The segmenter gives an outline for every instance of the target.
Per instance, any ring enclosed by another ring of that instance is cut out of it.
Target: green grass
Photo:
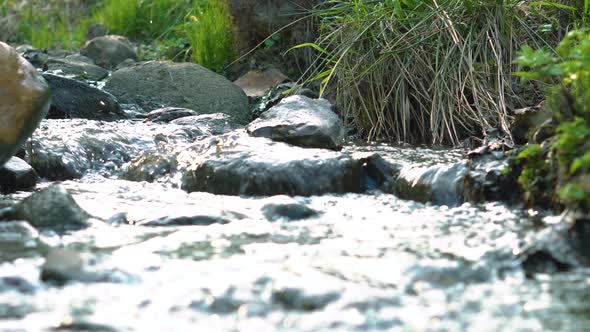
[[[235,38],[233,28],[233,21],[226,1],[212,0],[159,0],[149,1],[131,0],[127,1],[111,0],[106,0],[103,6],[95,14],[95,20],[103,23],[113,33],[148,42],[148,46],[143,48],[143,54],[152,59],[165,58],[172,58],[180,60],[190,59],[206,67],[216,71],[220,71],[235,58]]]
[[[185,26],[185,32],[191,45],[192,53],[192,58],[195,62],[213,70],[220,71],[236,57],[236,42],[233,30],[232,19],[227,3],[223,1],[210,0],[199,6],[195,6]]]
[[[78,13],[72,12],[76,9],[71,7],[69,2],[61,1],[52,1],[40,10],[40,5],[34,2],[27,3],[20,13],[20,23],[18,29],[22,43],[23,42],[29,43],[37,48],[48,49],[54,48],[69,49],[75,49],[81,47],[85,40],[85,32],[87,27],[91,22],[87,19],[74,20]]]
[[[302,45],[314,47],[317,51],[317,62],[303,79],[308,83],[319,82],[322,94],[333,94],[348,121],[355,125],[365,139],[442,144],[457,144],[470,135],[481,136],[485,129],[491,127],[500,128],[509,134],[509,112],[516,108],[529,106],[531,101],[513,75],[515,68],[512,63],[520,46],[525,43],[537,46],[543,46],[558,38],[562,30],[559,19],[553,20],[553,13],[568,14],[569,10],[557,7],[545,8],[534,6],[535,14],[520,1],[454,0],[432,0],[428,1],[406,0],[377,1],[372,0],[330,0],[317,7],[314,12],[321,25],[320,36],[315,42]]]
[[[111,34],[123,35],[140,44],[140,55],[145,59],[171,59],[181,61],[194,61],[215,71],[220,71],[235,58],[236,44],[233,22],[228,6],[225,0],[106,0],[93,7],[87,7],[84,16],[78,10],[82,1],[52,0],[48,2],[30,2],[20,11],[19,42],[29,43],[38,48],[53,49],[51,48],[77,49],[83,45],[87,28],[90,24],[103,23]],[[0,13],[7,12],[11,5],[10,0],[0,0]]]

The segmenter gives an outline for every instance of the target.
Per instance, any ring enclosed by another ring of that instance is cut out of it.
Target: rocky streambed
[[[45,209],[39,219],[55,221],[51,224],[4,221],[0,238],[2,261],[0,268],[0,327],[6,331],[68,330],[77,331],[184,331],[199,328],[218,330],[286,330],[309,331],[342,330],[491,330],[580,330],[588,326],[588,270],[577,266],[566,273],[554,273],[561,265],[542,255],[552,249],[534,249],[547,228],[517,207],[495,202],[476,204],[464,203],[460,184],[470,172],[461,150],[346,145],[343,151],[305,149],[248,136],[238,130],[215,136],[194,135],[195,126],[147,123],[135,121],[104,122],[72,119],[43,121],[26,148],[26,157],[44,179],[37,186],[35,194],[20,191],[5,197],[5,206],[26,205],[29,195],[40,195],[57,185],[65,191],[53,193],[48,205],[36,200],[30,209]],[[68,193],[88,216],[83,218],[51,199]],[[191,160],[200,163],[182,166],[183,153],[197,153]],[[194,179],[193,172],[212,168],[209,177]],[[49,263],[57,248],[69,248]],[[230,182],[215,179],[218,169]],[[417,198],[423,202],[400,198],[394,194]],[[63,222],[84,219],[80,225]],[[292,190],[290,197],[279,192]]]
[[[589,231],[583,219],[566,223],[562,218],[526,210],[519,205],[517,187],[505,173],[506,163],[502,151],[468,157],[465,150],[346,143],[344,130],[328,102],[298,95],[286,98],[252,122],[234,114],[247,99],[235,89],[229,97],[222,82],[202,83],[216,78],[198,68],[159,62],[133,65],[112,72],[106,82],[88,84],[83,77],[64,77],[64,69],[84,65],[70,56],[45,67],[45,75],[55,94],[49,114],[17,155],[0,172],[3,194],[0,205],[0,331],[190,331],[198,329],[221,331],[446,331],[469,330],[494,331],[580,331],[590,327],[588,252],[584,241]],[[188,97],[182,87],[209,91]],[[179,73],[188,71],[198,76],[197,83]]]

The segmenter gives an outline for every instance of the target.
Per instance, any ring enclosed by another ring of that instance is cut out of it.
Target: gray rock
[[[339,299],[340,295],[336,292],[331,292],[316,294],[306,294],[303,289],[291,288],[280,289],[274,290],[271,297],[272,301],[288,310],[313,311],[322,309],[330,303]]]
[[[262,208],[263,215],[270,221],[285,220],[291,221],[304,219],[313,217],[319,214],[317,211],[291,197],[285,196],[276,196],[269,199],[273,202],[266,203]]]
[[[0,167],[0,188],[2,192],[13,192],[19,190],[25,190],[33,188],[36,184],[36,174],[33,168],[23,160],[17,157],[12,157],[4,166]]]
[[[82,118],[96,120],[112,121],[126,118],[125,114],[121,109],[115,97],[108,93],[100,90],[85,83],[63,77],[50,74],[44,74],[43,76],[49,84],[54,94],[50,110],[49,109],[48,118]]]
[[[100,81],[109,75],[107,70],[92,63],[92,60],[83,56],[73,57],[69,56],[65,58],[51,58],[47,61],[45,71],[51,74],[82,80]],[[90,62],[81,60],[80,58],[87,58]]]
[[[94,61],[90,58],[86,56],[82,55],[78,53],[73,53],[75,54],[67,55],[64,59],[75,62],[80,62],[84,63],[91,64],[95,65]]]
[[[99,37],[107,35],[108,31],[104,25],[100,24],[93,24],[89,26],[88,26],[86,34],[86,40],[91,40],[97,37]]]
[[[44,244],[40,241],[38,232],[30,224],[25,221],[2,221],[0,224],[0,262],[11,261],[18,258],[33,257],[39,255],[45,248]]]
[[[151,61],[115,71],[107,81],[104,89],[113,94],[121,103],[138,105],[144,109],[154,109],[164,107],[184,107],[195,111],[200,114],[221,113],[228,114],[239,123],[246,123],[250,121],[250,115],[248,109],[248,99],[241,89],[223,77],[199,65],[190,63],[175,63],[168,61]]]
[[[111,35],[96,37],[88,41],[81,50],[80,53],[92,59],[98,65],[105,68],[113,68],[126,59],[131,59],[135,61],[139,61],[137,55],[133,49],[131,44],[127,38],[121,36]]]
[[[215,113],[213,114],[207,114],[183,117],[170,122],[173,124],[187,126],[197,128],[205,134],[214,135],[219,135],[231,132],[242,127],[241,125],[237,124],[235,120],[229,115],[221,113]]]
[[[83,228],[89,226],[89,220],[91,216],[87,212],[80,208],[69,192],[59,185],[52,185],[41,191],[33,194],[16,205],[14,216],[18,219],[25,220],[35,227],[45,227],[60,231]]]
[[[199,114],[192,110],[184,108],[174,107],[163,107],[165,108],[160,108],[149,112],[146,116],[144,122],[167,123],[177,119],[189,116],[195,116]]]
[[[21,277],[15,276],[0,277],[0,292],[15,290],[21,293],[33,293],[36,289],[34,285],[25,279]]]
[[[273,195],[282,194],[307,196],[328,193],[358,192],[361,190],[360,177],[362,162],[344,153],[318,149],[305,149],[266,139],[250,137],[240,132],[200,140],[178,154],[178,168],[182,175],[182,188],[188,191],[203,191],[217,194],[242,195]]]
[[[48,55],[46,51],[40,50],[30,45],[21,45],[16,48],[17,52],[32,65],[36,68],[43,68],[46,64],[46,62],[50,59],[50,55]]]
[[[304,96],[296,95],[285,98],[278,104],[267,111],[262,113],[260,117],[248,125],[247,130],[252,136],[270,138],[276,141],[280,141],[299,146],[306,147],[336,149],[341,148],[344,142],[344,128],[338,116],[331,109],[330,103],[326,100],[314,100]]]
[[[190,144],[203,133],[195,129],[173,125],[123,121],[107,122],[82,119],[70,119],[66,120],[48,119],[43,122],[31,139],[26,142],[25,149],[26,155],[24,159],[32,166],[40,177],[52,180],[63,180],[79,178],[88,172],[96,172],[108,177],[116,172],[126,163],[139,156],[144,156],[153,160],[152,156],[160,149]]]
[[[84,262],[80,254],[76,251],[64,248],[53,248],[49,250],[44,263],[41,268],[41,280],[46,281],[52,281],[60,283],[66,282],[70,280],[75,280],[80,279],[84,274]]]
[[[2,76],[0,80],[0,165],[2,165],[12,157],[24,142],[32,133],[47,113],[50,101],[50,91],[48,85],[32,66],[11,47],[4,43],[0,42],[0,72]]]

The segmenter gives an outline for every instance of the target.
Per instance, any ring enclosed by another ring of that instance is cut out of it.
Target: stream
[[[398,147],[379,144],[366,146],[347,145],[342,152],[353,156],[377,155],[385,162],[398,168],[397,182],[388,184],[392,189],[402,182],[413,188],[422,180],[431,183],[427,193],[414,197],[411,191],[388,191],[368,180],[360,191],[303,195],[231,195],[186,189],[166,159],[175,151],[201,140],[203,134],[188,126],[130,121],[107,122],[71,119],[67,120],[44,120],[27,145],[25,158],[45,178],[35,187],[37,192],[57,182],[71,193],[78,205],[92,216],[91,226],[80,230],[29,229],[23,237],[0,233],[0,331],[12,331],[362,331],[580,331],[590,329],[590,269],[575,268],[566,273],[527,273],[522,267],[522,254],[542,229],[537,220],[519,206],[498,202],[467,203],[458,189],[467,171],[465,150]],[[41,280],[40,273],[49,247],[66,247],[79,253],[91,278],[58,284]],[[22,200],[32,192],[18,192],[2,198],[10,203]],[[281,146],[272,148],[273,159],[278,157]],[[543,223],[555,223],[558,217],[549,217]],[[218,145],[218,154],[229,150]]]

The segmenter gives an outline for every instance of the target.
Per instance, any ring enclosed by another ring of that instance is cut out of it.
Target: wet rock
[[[325,99],[314,100],[304,96],[297,95],[285,98],[278,104],[267,111],[262,113],[260,117],[248,125],[247,130],[252,136],[270,138],[276,141],[280,141],[295,145],[304,147],[337,149],[341,148],[344,142],[344,129],[338,115],[332,112],[330,103]]]
[[[90,58],[98,65],[105,68],[113,68],[118,64],[127,59],[131,59],[138,62],[138,57],[127,38],[121,36],[111,35],[96,37],[88,41],[81,50],[80,53]]]
[[[49,251],[41,268],[41,280],[46,282],[51,281],[59,283],[64,283],[71,280],[77,280],[82,279],[85,273],[84,270],[84,261],[78,252],[70,249],[62,248],[51,248]]]
[[[235,120],[229,115],[221,113],[215,113],[211,114],[207,114],[183,117],[170,122],[173,124],[198,128],[203,134],[214,135],[219,135],[228,133],[242,127],[241,125],[237,124]]]
[[[118,122],[105,122],[81,119],[70,119],[68,120],[45,120],[32,138],[26,145],[26,160],[36,171],[39,176],[52,180],[62,180],[79,178],[90,171],[106,175],[116,173],[126,163],[137,157],[144,155],[151,161],[150,154],[159,155],[157,151],[164,146],[176,147],[189,144],[202,133],[195,129],[163,124],[156,124],[126,121]]]
[[[397,178],[393,183],[393,187],[391,191],[401,198],[414,200],[420,202],[430,202],[438,205],[457,206],[463,203],[463,182],[467,169],[464,163],[456,163],[458,164],[434,165],[425,167],[412,165],[405,166],[401,169]]]
[[[44,74],[43,76],[49,84],[53,93],[53,100],[48,114],[48,118],[60,119],[67,118],[80,118],[110,121],[127,118],[125,114],[121,109],[116,99],[110,94],[100,90],[82,82],[71,79],[50,74]]]
[[[51,58],[46,62],[45,71],[51,74],[82,80],[98,81],[103,79],[108,76],[108,71],[105,69],[94,64],[91,59],[82,56],[74,57],[69,56],[65,58]],[[84,61],[80,58],[85,58],[90,61]]]
[[[221,113],[228,114],[239,123],[246,123],[251,120],[248,110],[248,99],[241,89],[220,75],[196,64],[188,63],[175,63],[168,61],[151,61],[145,63],[115,71],[106,83],[105,90],[112,93],[121,103],[136,104],[145,109],[154,109],[164,107],[182,107],[194,110],[200,114]]]
[[[21,277],[15,276],[8,276],[4,277],[0,277],[0,292],[12,291],[16,291],[22,293],[33,293],[36,289],[34,285],[25,279]]]
[[[509,166],[508,157],[502,152],[493,152],[488,154],[478,155],[472,155],[468,163],[468,172],[465,177],[463,182],[464,190],[463,196],[465,201],[474,202],[478,203],[488,201],[520,202],[521,193],[517,181],[517,177],[514,176],[513,172],[505,173]]]
[[[360,180],[361,162],[344,153],[318,149],[306,149],[293,146],[263,138],[249,137],[239,131],[221,136],[204,139],[193,144],[178,155],[179,170],[182,174],[182,188],[188,191],[203,191],[218,194],[241,195],[276,195],[281,194],[306,196],[327,193],[360,192]]]
[[[2,76],[0,84],[0,165],[8,161],[33,132],[48,111],[50,100],[50,90],[48,85],[32,66],[16,52],[16,50],[4,43],[0,42],[0,72]]]
[[[174,175],[177,169],[177,164],[176,159],[173,153],[170,149],[160,149],[156,151],[148,151],[140,153],[140,155],[134,158],[125,166],[120,175],[124,179],[132,181],[142,181],[153,182],[159,180],[165,180]]]
[[[524,144],[530,140],[531,140],[534,131],[538,129],[544,122],[552,118],[552,114],[550,109],[543,106],[544,103],[538,106],[537,106],[518,109],[514,111],[514,120],[511,125],[511,131],[515,144]]]
[[[69,192],[59,185],[52,185],[39,192],[33,194],[16,205],[14,214],[16,218],[28,221],[32,226],[39,227],[50,228],[54,230],[60,231],[83,228],[89,226],[89,222],[90,216],[87,212],[80,208]]]
[[[269,221],[286,220],[290,221],[293,220],[298,220],[310,218],[318,215],[319,212],[300,202],[288,196],[276,196],[271,198],[272,202],[265,204],[262,208],[263,214]]]
[[[160,108],[152,111],[147,114],[144,122],[165,123],[171,122],[173,120],[189,116],[196,116],[199,114],[192,110],[184,108],[174,107],[166,107],[164,108]]]
[[[557,259],[550,253],[544,250],[540,250],[528,254],[520,263],[527,277],[531,278],[536,274],[542,273],[545,274],[552,274],[560,272],[565,272],[570,270],[574,267],[567,263],[562,262]]]
[[[452,262],[441,261],[434,264],[430,262],[413,267],[407,270],[406,274],[410,276],[410,281],[406,286],[406,292],[413,294],[419,293],[422,289],[437,288],[449,288],[457,285],[461,285],[487,282],[492,278],[492,274],[490,270],[482,267],[474,266],[467,264],[459,264]]]
[[[70,320],[63,322],[47,331],[60,331],[91,332],[114,332],[121,331],[117,329],[108,325],[90,322],[80,321],[71,321]]]
[[[568,271],[574,268],[590,266],[590,229],[588,216],[576,213],[567,212],[559,218],[559,223],[554,223],[534,235],[527,238],[519,255],[519,261],[525,272],[530,277],[538,273],[545,273],[549,274]]]
[[[17,157],[13,157],[0,168],[0,190],[5,193],[21,190],[27,190],[33,188],[36,184],[36,178],[37,176],[33,168],[23,160]]]
[[[45,245],[40,241],[38,232],[30,224],[25,221],[0,221],[0,262],[11,261],[18,258],[33,257],[38,255],[45,249]]]
[[[288,80],[288,77],[275,68],[270,68],[263,70],[253,70],[248,72],[236,80],[234,83],[241,88],[248,97],[260,97],[265,95],[268,91],[270,89]]]
[[[30,45],[21,45],[16,48],[17,52],[32,65],[36,68],[43,69],[50,57],[46,51],[40,50]]]
[[[333,292],[318,294],[306,294],[303,289],[291,288],[285,288],[283,289],[274,290],[271,296],[273,303],[277,304],[288,310],[313,311],[322,309],[330,303],[340,299],[340,294]]]
[[[229,213],[223,213],[226,215],[208,215],[204,214],[198,215],[165,217],[149,221],[140,225],[145,226],[206,226],[214,224],[227,224],[233,220],[241,219],[242,216],[238,215],[233,215],[233,216]]]

